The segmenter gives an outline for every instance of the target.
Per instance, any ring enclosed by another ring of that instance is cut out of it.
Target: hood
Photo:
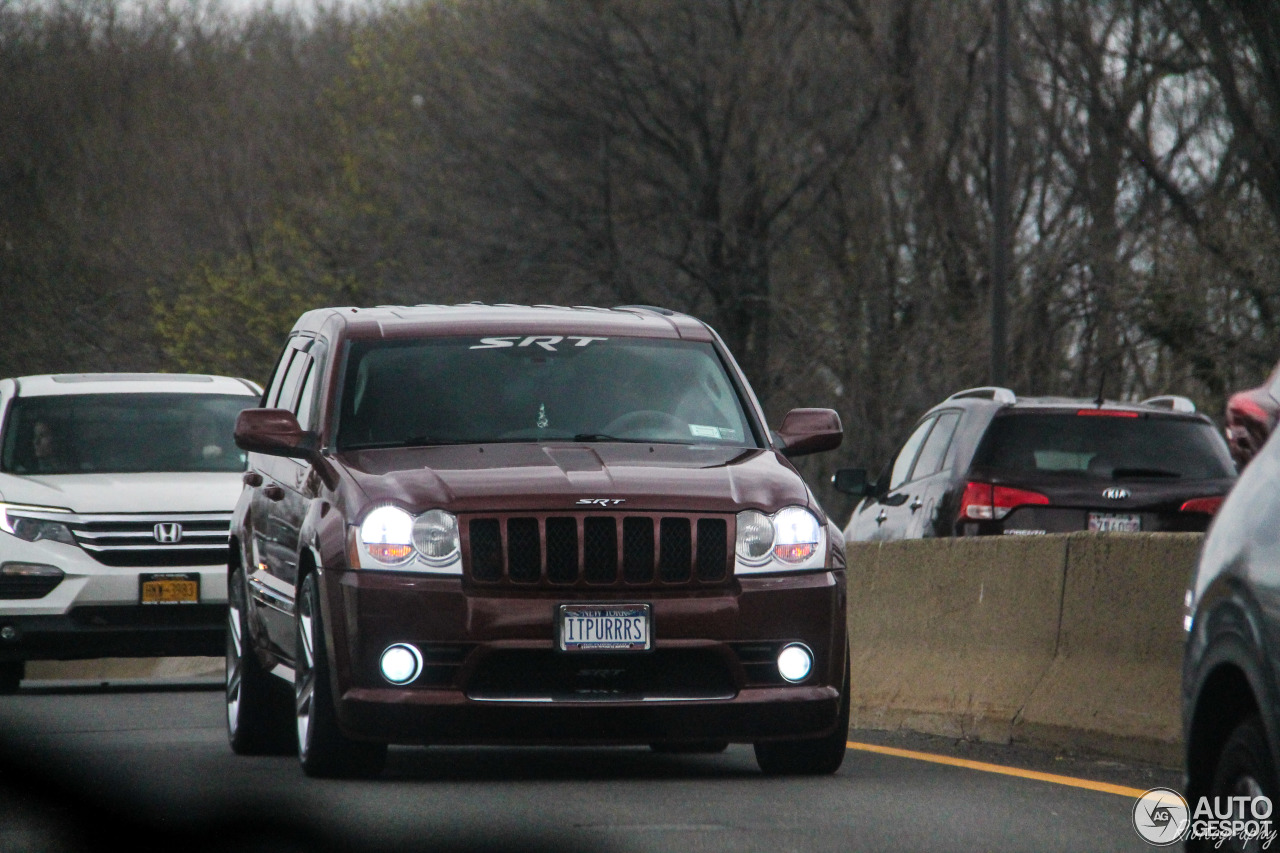
[[[786,505],[808,506],[820,513],[801,477],[772,450],[636,443],[577,445],[497,444],[369,450],[341,454],[340,461],[372,502],[391,501],[415,511],[441,507],[456,512],[563,511],[598,509],[668,512],[734,512],[751,507],[771,511]]]
[[[65,508],[80,513],[137,513],[232,512],[243,487],[241,472],[191,473],[150,473],[118,473],[18,476],[0,473],[0,498],[6,502]]]

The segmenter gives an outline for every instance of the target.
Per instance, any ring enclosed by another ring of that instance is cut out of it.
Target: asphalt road
[[[0,850],[4,853],[77,853],[96,850],[231,851],[378,851],[457,850],[607,851],[1084,850],[1147,850],[1130,825],[1133,798],[1098,791],[853,749],[834,778],[767,778],[758,773],[750,747],[734,745],[721,755],[659,755],[642,748],[395,748],[384,776],[374,781],[311,780],[304,777],[293,758],[240,758],[226,744],[221,690],[209,680],[189,683],[84,685],[29,681],[18,695],[0,697]],[[1174,771],[921,736],[854,731],[851,739],[1087,778],[1140,789],[1179,783]]]

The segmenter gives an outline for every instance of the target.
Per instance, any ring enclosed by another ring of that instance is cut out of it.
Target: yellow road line
[[[1124,786],[982,762],[936,754],[856,742],[847,742],[847,747],[851,749],[931,762],[946,765],[1081,788],[1139,799],[1146,791]]]

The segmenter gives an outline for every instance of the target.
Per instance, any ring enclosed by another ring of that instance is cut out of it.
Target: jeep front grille
[[[474,581],[487,584],[508,583],[516,585],[667,585],[714,584],[724,582],[730,573],[730,517],[659,514],[631,514],[619,516],[575,516],[555,515],[479,517],[464,519],[464,571]]]

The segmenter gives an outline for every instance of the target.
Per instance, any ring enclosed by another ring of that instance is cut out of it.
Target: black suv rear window
[[[1234,477],[1236,472],[1224,443],[1211,425],[1202,421],[1141,414],[1136,417],[1087,415],[1072,413],[1009,412],[994,418],[975,456],[974,466],[1022,473],[1037,472],[1112,479],[1152,477],[1202,480]]]
[[[341,450],[465,443],[569,441],[633,441],[756,447],[756,442],[735,387],[712,346],[708,343],[628,338],[567,337],[546,335],[389,341],[356,341],[348,351],[336,446]]]

